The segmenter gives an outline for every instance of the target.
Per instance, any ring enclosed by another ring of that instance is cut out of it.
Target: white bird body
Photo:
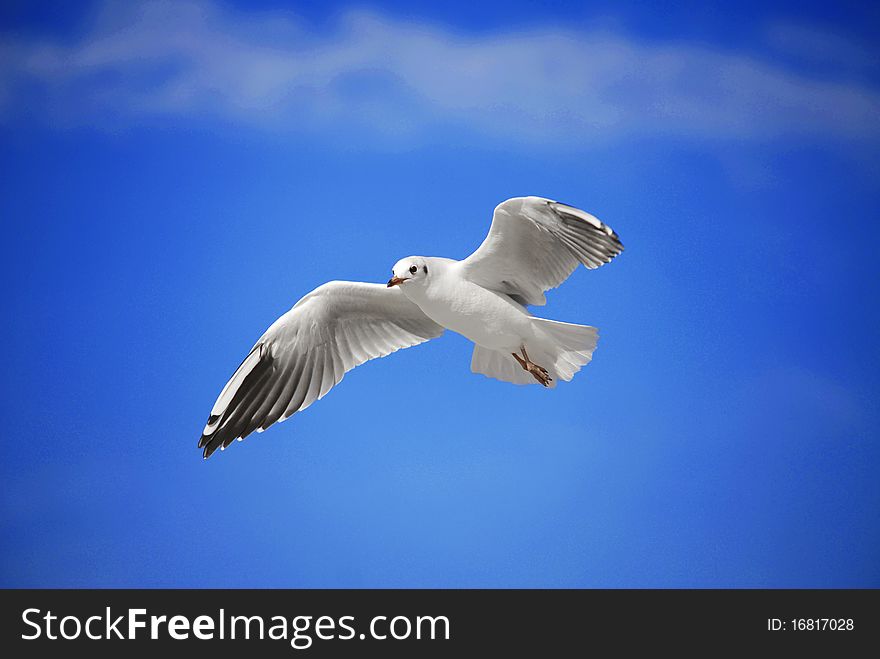
[[[534,332],[528,311],[509,297],[487,289],[470,281],[462,276],[461,262],[443,258],[424,257],[431,276],[401,286],[402,292],[432,320],[445,328],[459,333],[478,345],[494,350],[518,351],[525,340],[534,340]]]
[[[407,257],[396,264],[387,285],[335,281],[324,284],[302,298],[264,333],[222,390],[211,411],[199,443],[206,457],[255,431],[261,431],[310,406],[341,381],[347,371],[367,361],[424,342],[450,329],[475,342],[471,370],[505,382],[555,387],[557,380],[569,381],[591,359],[598,340],[597,328],[534,317],[526,305],[544,305],[546,291],[559,285],[581,264],[591,269],[609,262],[624,249],[615,232],[585,211],[541,197],[519,197],[506,200],[495,209],[488,236],[474,253],[462,261],[437,257]]]

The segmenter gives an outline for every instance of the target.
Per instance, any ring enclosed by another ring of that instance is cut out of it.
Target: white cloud
[[[576,145],[634,135],[754,140],[803,135],[825,140],[880,138],[880,91],[869,84],[808,75],[771,59],[684,42],[648,43],[622,33],[549,27],[468,36],[445,27],[362,12],[348,12],[324,32],[288,13],[247,13],[207,1],[105,3],[85,32],[74,40],[0,37],[0,108],[7,119],[19,112],[41,111],[56,121],[106,125],[159,117],[215,118],[277,131],[337,130],[404,139],[451,126],[510,140]]]

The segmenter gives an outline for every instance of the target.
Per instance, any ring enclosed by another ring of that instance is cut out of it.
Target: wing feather
[[[538,197],[520,197],[507,200],[496,207],[489,233],[478,249],[462,262],[462,274],[470,280],[485,287],[510,296],[522,304],[542,305],[546,303],[545,292],[563,283],[580,264],[592,270],[610,261],[623,251],[623,246],[613,230],[593,216],[579,209],[551,200]]]
[[[306,355],[299,373],[294,393],[291,400],[281,419],[285,420],[301,409],[309,389],[312,371],[313,369],[311,356]]]
[[[306,408],[325,395],[342,380],[346,372],[367,361],[424,342],[441,334],[444,329],[432,321],[397,288],[354,282],[329,282],[309,293],[267,330],[223,388],[212,410],[199,442],[206,458],[219,448],[223,448],[255,431],[261,431]]]
[[[320,382],[323,372],[323,365],[322,354],[316,350],[314,357],[311,363],[312,368],[309,377],[309,384],[308,389],[300,410],[304,410],[311,406],[317,400],[320,390]]]

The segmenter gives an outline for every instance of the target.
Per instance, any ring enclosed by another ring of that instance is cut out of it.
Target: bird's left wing
[[[430,319],[396,287],[389,288],[382,284],[334,281],[321,286],[304,297],[265,332],[222,390],[212,410],[198,445],[206,457],[255,431],[261,431],[303,409],[322,397],[341,380],[346,372],[370,359],[385,356],[399,349],[417,345],[440,335],[444,329]]]
[[[462,262],[462,275],[485,288],[509,295],[522,304],[542,305],[546,303],[544,291],[560,286],[580,263],[591,270],[609,262],[624,249],[615,231],[588,213],[556,201],[539,197],[519,197],[507,200],[496,207],[489,233],[477,250]]]

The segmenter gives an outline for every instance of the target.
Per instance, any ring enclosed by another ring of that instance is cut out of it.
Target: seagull
[[[545,292],[562,284],[580,264],[592,270],[610,261],[624,250],[616,232],[592,215],[569,205],[541,197],[528,196],[509,199],[496,206],[488,235],[476,251],[462,261],[437,257],[409,256],[395,263],[388,284],[336,281],[325,283],[303,297],[262,335],[223,388],[212,409],[198,444],[205,458],[256,431],[261,432],[321,399],[353,368],[365,362],[438,337],[447,328],[474,342],[471,371],[505,382],[554,388],[558,380],[569,381],[590,360],[598,342],[597,328],[534,317],[527,308],[546,304]]]

